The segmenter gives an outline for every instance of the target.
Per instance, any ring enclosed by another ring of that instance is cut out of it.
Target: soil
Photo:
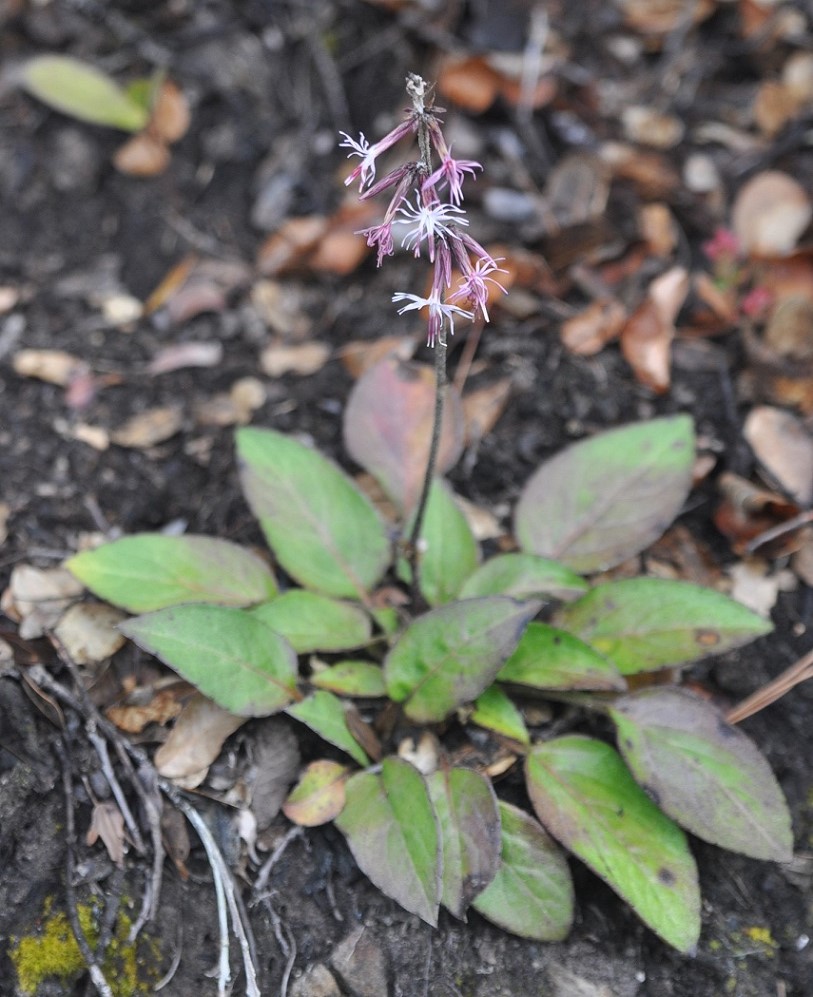
[[[236,482],[232,428],[201,423],[199,409],[242,376],[260,377],[268,395],[251,422],[306,436],[342,462],[341,415],[352,381],[335,353],[346,342],[398,332],[389,297],[415,279],[413,262],[399,259],[378,272],[370,260],[347,277],[304,273],[280,281],[296,297],[313,335],[330,343],[334,355],[315,375],[274,379],[258,371],[258,353],[272,337],[245,283],[230,291],[222,308],[173,324],[160,312],[121,329],[105,320],[98,301],[121,292],[143,300],[187,253],[250,264],[263,238],[289,215],[331,214],[341,197],[336,131],[381,133],[381,118],[399,108],[407,71],[433,78],[439,53],[489,43],[509,50],[524,37],[524,4],[405,4],[398,14],[381,5],[334,0],[283,3],[167,0],[106,5],[90,0],[40,4],[21,1],[0,6],[2,64],[54,50],[90,60],[125,80],[163,64],[192,102],[192,128],[174,148],[168,172],[151,180],[121,176],[110,163],[121,136],[56,114],[12,87],[0,95],[0,284],[17,290],[20,299],[0,316],[0,491],[10,513],[0,559],[0,588],[19,562],[51,567],[73,552],[88,531],[152,531],[180,519],[191,532],[262,543]],[[271,875],[271,905],[250,907],[263,995],[281,993],[288,953],[294,952],[289,993],[310,966],[332,964],[343,993],[404,997],[530,997],[536,995],[615,997],[806,997],[813,992],[813,790],[813,689],[803,686],[742,726],[767,756],[789,800],[799,856],[789,867],[760,863],[695,842],[703,893],[703,932],[696,957],[683,957],[659,942],[602,882],[575,866],[579,914],[567,942],[543,945],[509,937],[473,912],[465,925],[444,914],[436,932],[382,896],[359,874],[339,833],[327,826],[293,840]],[[677,343],[670,391],[659,397],[638,383],[614,345],[592,358],[573,357],[559,343],[555,308],[543,308],[521,318],[502,311],[478,347],[490,377],[511,376],[514,393],[499,423],[450,475],[456,491],[504,516],[534,467],[564,444],[599,429],[661,413],[688,411],[726,469],[749,474],[753,461],[740,440],[744,406],[735,399],[735,380],[745,361],[736,332],[717,340],[703,352]],[[11,939],[30,932],[65,901],[65,808],[54,718],[25,684],[7,675],[0,690],[0,997],[19,993],[10,955]],[[624,75],[600,37],[622,32],[619,10],[609,4],[550,5],[550,20],[571,46],[569,107],[540,110],[529,124],[502,102],[480,118],[449,112],[481,152],[486,170],[473,198],[472,230],[479,239],[540,247],[540,237],[484,210],[480,186],[510,185],[520,169],[509,148],[521,136],[530,187],[584,138],[572,116],[587,78]],[[194,844],[186,882],[167,864],[157,923],[146,928],[139,950],[140,979],[156,981],[180,952],[180,963],[162,995],[214,994],[218,939],[214,893],[203,851]],[[813,609],[811,590],[803,585],[779,598],[773,635],[734,655],[697,669],[694,677],[733,703],[766,682],[806,651]],[[725,59],[736,53],[733,5],[724,4],[709,22],[682,35],[682,50],[707,112],[764,72],[764,63],[745,60],[738,76]],[[79,411],[63,387],[13,373],[12,359],[21,348],[66,350],[108,379]],[[140,411],[179,404],[184,419],[177,434],[153,447],[97,449],[73,437],[78,422],[113,431]],[[213,367],[150,375],[147,363],[163,346],[192,341],[223,344],[223,360]],[[111,895],[115,867],[82,844],[74,882],[81,897]],[[700,491],[681,520],[723,565],[733,557],[710,522],[711,491]],[[714,219],[684,191],[675,192],[672,205],[692,246],[710,234]],[[363,928],[367,980],[340,968],[339,943]],[[787,172],[809,177],[811,151],[791,142],[769,154]],[[119,889],[123,906],[137,910],[146,871],[132,856]],[[94,760],[67,709],[75,774],[92,774]],[[612,193],[607,217],[622,232],[632,195],[623,188]],[[79,778],[74,780],[80,838],[89,824],[90,802]],[[717,161],[729,190],[743,176],[735,156],[727,151]],[[45,982],[38,994],[91,993],[86,976],[74,984]],[[618,127],[584,106],[596,140]],[[26,646],[67,682],[45,642]],[[244,886],[252,872],[231,841]],[[643,53],[647,73],[665,55]],[[299,993],[320,993],[313,975]],[[687,122],[699,111],[676,101]],[[13,639],[13,623],[2,620],[3,635]]]

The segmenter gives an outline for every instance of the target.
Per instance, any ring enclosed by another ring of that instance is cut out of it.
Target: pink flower
[[[430,261],[434,261],[436,241],[443,237],[452,237],[458,234],[450,228],[451,225],[460,226],[469,225],[462,209],[454,205],[437,201],[426,203],[425,198],[418,195],[414,206],[408,203],[397,212],[404,217],[394,220],[398,224],[408,224],[413,226],[402,239],[402,245],[406,248],[413,250],[415,256],[419,258],[422,243],[426,242]]]
[[[362,159],[345,181],[346,187],[359,179],[361,190],[375,179],[376,169],[376,159],[398,141],[415,130],[418,124],[410,117],[401,123],[378,142],[371,146],[362,132],[358,142],[344,132],[339,132],[345,139],[340,144],[339,148],[350,148],[349,156],[358,156]]]
[[[434,289],[428,298],[409,293],[400,292],[393,295],[393,302],[409,301],[410,302],[397,310],[399,315],[411,310],[419,310],[425,307],[429,307],[428,334],[427,345],[434,346],[437,339],[444,326],[448,322],[450,334],[454,336],[454,319],[456,315],[473,320],[473,313],[457,306],[441,301]]]
[[[737,257],[740,253],[739,241],[733,231],[720,227],[714,233],[713,237],[702,244],[702,248],[708,259],[714,262],[721,260],[731,260]]]
[[[490,275],[495,272],[506,273],[507,271],[497,266],[497,261],[490,257],[478,259],[473,269],[469,266],[468,272],[464,272],[464,276],[458,288],[450,297],[453,299],[459,297],[465,297],[475,311],[479,309],[485,321],[490,321],[487,309],[489,290],[487,284],[491,283],[500,289],[503,293],[507,293],[507,289]]]
[[[475,161],[455,160],[450,154],[444,157],[440,167],[431,174],[424,182],[422,186],[423,191],[436,186],[439,182],[446,181],[449,187],[449,198],[454,205],[461,205],[463,198],[462,186],[466,172],[474,177],[477,169],[482,170],[482,165]]]
[[[764,317],[768,309],[774,303],[774,295],[766,286],[756,286],[744,296],[740,304],[740,307],[743,314],[754,319],[760,319]]]
[[[393,254],[394,248],[393,244],[392,225],[392,221],[385,221],[379,225],[371,227],[355,233],[366,236],[367,245],[372,248],[377,248],[377,266],[380,267],[385,257]]]

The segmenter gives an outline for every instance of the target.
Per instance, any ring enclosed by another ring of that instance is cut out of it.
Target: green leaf
[[[307,653],[313,651],[339,651],[358,647],[370,641],[371,631],[370,618],[360,606],[301,589],[292,589],[272,600],[254,608],[252,614],[287,639],[297,653]]]
[[[771,631],[771,624],[737,602],[713,590],[683,582],[651,578],[635,578],[601,584],[581,599],[560,611],[558,622],[612,660],[624,675],[693,662],[711,654],[719,654],[741,646]]]
[[[463,514],[455,502],[451,490],[445,482],[436,478],[432,483],[423,526],[419,541],[422,547],[419,565],[419,585],[421,593],[431,607],[449,602],[457,595],[463,582],[476,567],[479,557],[479,547]],[[405,560],[399,564],[399,576],[406,581],[412,580],[409,566]]]
[[[287,642],[245,611],[228,607],[188,604],[165,609],[134,618],[121,625],[120,630],[142,648],[158,657],[220,706],[239,716],[267,716],[282,710],[296,695],[297,656]]]
[[[521,713],[506,693],[496,686],[491,686],[480,695],[475,702],[471,719],[473,723],[525,745],[530,744],[530,738]]]
[[[380,666],[361,660],[347,660],[313,673],[310,681],[313,686],[331,691],[340,695],[356,697],[382,697],[386,695],[383,672]]]
[[[433,427],[435,404],[435,374],[431,366],[388,357],[369,368],[354,385],[345,407],[343,425],[345,449],[352,459],[374,476],[401,511],[410,512],[417,504],[423,484]],[[435,471],[441,475],[455,464],[463,449],[464,425],[461,400],[455,388],[450,385],[446,391],[442,428]]]
[[[89,64],[68,56],[44,55],[29,59],[20,69],[20,83],[27,92],[54,109],[79,120],[132,132],[141,131],[148,123],[149,113],[140,103],[132,99],[108,76]]]
[[[499,865],[500,851],[500,818],[495,795],[489,780],[472,769],[453,768],[434,772],[427,779],[429,794],[437,816],[440,830],[442,862],[441,902],[456,917],[464,919],[466,910],[476,896],[492,881]]]
[[[436,816],[424,781],[419,772],[408,762],[395,758],[387,758],[382,762],[381,775],[365,772],[352,776],[346,784],[346,804],[335,823],[344,835],[359,867],[382,892],[430,924],[436,927],[440,896],[440,843]]]
[[[627,684],[612,662],[600,655],[592,648],[568,632],[540,622],[533,622],[528,625],[515,650],[497,675],[498,680],[540,689],[557,690],[624,690]]]
[[[247,499],[281,565],[289,575],[304,586],[333,596],[363,597],[381,577],[390,560],[390,544],[383,525],[371,504],[339,468],[314,450],[278,432],[244,427],[237,434],[237,448],[240,461],[242,486]]]
[[[384,672],[388,695],[397,702],[405,702],[405,713],[412,720],[420,723],[440,721],[458,706],[476,699],[492,682],[501,665],[514,649],[528,621],[537,611],[538,605],[521,604],[507,597],[496,596],[453,603],[420,616],[408,626],[385,659]]]
[[[66,560],[65,565],[89,590],[102,599],[134,613],[143,613],[184,603],[203,602],[241,607],[261,602],[275,595],[277,588],[274,577],[264,562],[244,548],[224,540],[201,536],[166,536],[161,534],[145,533],[119,539],[95,549],[82,552]]]
[[[319,826],[336,818],[343,809],[345,802],[345,784],[349,771],[346,767],[332,760],[321,759],[313,762],[306,767],[296,785],[282,805],[282,811],[292,822],[305,827]]]
[[[574,909],[574,892],[571,877],[565,857],[541,826],[531,816],[515,806],[499,801],[501,824],[501,862],[492,883],[473,901],[472,906],[482,915],[503,929],[521,937],[542,941],[560,941],[566,937],[572,924]]]
[[[587,583],[571,570],[555,561],[534,554],[508,553],[490,558],[469,576],[460,590],[460,599],[502,594],[518,599],[552,597],[566,602],[581,595],[588,589]]]
[[[516,509],[515,532],[522,550],[559,560],[577,572],[588,573],[610,568],[647,547],[662,534],[680,511],[691,487],[694,458],[694,437],[691,419],[683,415],[657,419],[605,432],[572,445],[543,464],[526,484]]]
[[[363,749],[353,736],[347,724],[345,708],[342,702],[329,691],[318,691],[286,709],[288,714],[306,725],[322,738],[349,754],[359,765],[367,766],[371,763]]]
[[[617,727],[619,748],[638,782],[663,811],[697,836],[716,845],[760,859],[788,862],[792,858],[793,842],[790,815],[781,790],[765,758],[743,733],[726,721],[722,713],[711,704],[681,689],[650,689],[616,701],[610,712]]]
[[[642,920],[664,940],[686,954],[694,951],[700,930],[700,899],[696,867],[682,830],[657,808],[634,780],[621,758],[609,745],[586,737],[566,736],[535,747],[526,758],[526,785],[539,820],[569,850],[575,854],[630,904]]]

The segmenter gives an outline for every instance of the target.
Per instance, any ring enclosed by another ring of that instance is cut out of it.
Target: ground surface
[[[18,295],[0,318],[0,496],[8,508],[7,539],[0,553],[0,583],[20,561],[50,567],[75,550],[81,534],[106,528],[137,533],[183,519],[189,530],[251,543],[261,540],[236,483],[231,426],[214,426],[200,414],[215,395],[247,376],[261,379],[266,399],[251,415],[252,423],[305,434],[342,459],[340,416],[352,380],[334,354],[345,342],[415,329],[397,324],[389,298],[415,271],[403,257],[379,273],[369,261],[348,276],[306,272],[271,280],[300,325],[277,316],[275,329],[251,292],[257,247],[289,216],[331,215],[342,196],[334,138],[339,128],[376,135],[401,105],[403,77],[411,69],[431,78],[442,53],[512,47],[525,36],[524,5],[494,4],[505,17],[490,16],[488,3],[404,5],[399,14],[363,2],[167,2],[103,4],[76,2],[0,5],[2,64],[52,50],[93,60],[124,80],[162,63],[191,100],[192,122],[163,176],[143,180],[120,175],[110,164],[120,135],[58,116],[11,87],[0,96],[0,283]],[[594,877],[578,869],[578,921],[565,944],[541,945],[508,937],[473,913],[467,926],[444,916],[435,932],[381,896],[359,875],[339,834],[325,828],[293,841],[271,876],[273,915],[262,904],[250,909],[265,994],[279,993],[287,959],[278,937],[295,953],[291,986],[313,964],[332,964],[348,993],[410,997],[601,995],[616,997],[804,997],[813,992],[813,889],[804,856],[813,846],[811,691],[803,686],[744,726],[770,760],[790,803],[801,860],[788,870],[697,845],[704,899],[702,937],[696,959],[683,958],[665,947]],[[736,331],[715,340],[708,363],[676,348],[671,388],[659,397],[637,382],[614,345],[590,359],[571,356],[559,343],[556,307],[498,312],[478,351],[492,375],[512,378],[513,392],[501,421],[451,476],[458,492],[503,516],[532,470],[560,446],[591,431],[658,413],[688,411],[720,455],[720,467],[749,475],[752,461],[741,443],[742,408],[732,386],[744,359]],[[618,120],[597,113],[591,82],[605,77],[654,97],[666,76],[685,81],[663,98],[689,125],[710,108],[747,102],[767,63],[738,39],[734,5],[726,4],[698,29],[685,26],[626,65],[598,39],[635,37],[613,4],[550,5],[550,19],[570,51],[559,71],[563,97],[529,117],[500,101],[481,117],[450,111],[462,145],[482,156],[487,169],[474,198],[473,228],[479,238],[537,250],[557,243],[524,215],[514,220],[481,199],[489,185],[532,193],[567,152],[614,136]],[[0,681],[0,994],[16,994],[8,939],[34,930],[50,899],[58,907],[64,901],[64,810],[54,728],[18,681]],[[168,866],[158,922],[145,933],[160,945],[140,952],[163,975],[178,949],[182,960],[162,994],[215,994],[216,914],[207,865],[195,847],[185,883]],[[125,293],[143,300],[187,253],[249,266],[217,310],[172,323],[164,310],[119,328],[104,313],[102,301]],[[766,682],[806,650],[813,602],[802,584],[775,608],[776,634],[697,673],[732,703]],[[15,374],[11,360],[23,348],[64,350],[86,362],[103,383],[78,406],[62,386]],[[75,437],[77,423],[114,431],[139,412],[162,406],[179,408],[178,432],[153,446],[99,448]],[[332,357],[313,375],[272,378],[258,369],[258,354],[274,338],[295,341],[304,334],[330,343]],[[715,149],[725,198],[748,170],[767,162],[808,177],[811,156],[792,139],[749,160],[727,147]],[[164,346],[191,341],[223,344],[223,358],[215,367],[151,374],[147,364]],[[707,201],[679,187],[668,194],[691,253],[723,218]],[[684,522],[724,562],[732,556],[710,522],[710,494],[700,493]],[[641,192],[614,185],[606,217],[620,240]],[[339,944],[362,926],[368,980],[340,970]],[[78,890],[109,889],[113,866],[95,858],[80,870]],[[145,872],[133,864],[120,891],[137,905]],[[81,834],[90,809],[77,781]],[[49,983],[40,993],[67,994],[64,984]],[[93,760],[80,754],[73,763],[89,772]],[[685,161],[689,140],[669,154]],[[319,993],[312,977],[300,993]]]

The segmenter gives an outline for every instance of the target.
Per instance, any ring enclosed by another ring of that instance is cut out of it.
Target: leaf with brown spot
[[[591,738],[574,735],[554,739],[533,748],[526,760],[526,785],[537,816],[547,830],[613,888],[660,937],[684,953],[694,952],[700,930],[700,898],[697,870],[683,832],[646,797],[613,747]]]
[[[682,689],[651,689],[617,700],[609,710],[618,730],[619,748],[637,781],[655,795],[659,807],[695,835],[718,846],[764,860],[787,861],[792,857],[793,843],[789,811],[780,788],[765,758],[743,733],[726,722],[722,713],[714,706]]]

